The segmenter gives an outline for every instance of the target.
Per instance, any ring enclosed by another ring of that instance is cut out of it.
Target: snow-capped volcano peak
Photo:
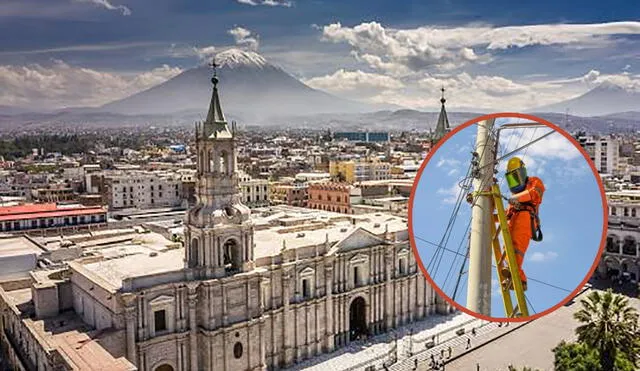
[[[233,68],[240,65],[262,68],[268,64],[265,58],[256,52],[241,50],[242,49],[232,48],[219,53],[215,55],[215,60],[218,66],[222,67],[226,66],[230,68]]]

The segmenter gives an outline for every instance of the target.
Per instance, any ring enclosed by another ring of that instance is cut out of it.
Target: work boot
[[[509,278],[502,280],[502,287],[509,290],[514,290],[514,288],[513,281]],[[527,290],[527,283],[526,281],[522,281],[523,292]]]
[[[511,273],[508,267],[503,267],[502,266],[501,271],[503,278],[507,279],[511,278]]]

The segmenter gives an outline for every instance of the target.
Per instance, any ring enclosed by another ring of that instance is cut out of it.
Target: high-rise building
[[[580,136],[576,139],[589,155],[599,173],[608,174],[614,174],[618,171],[619,159],[619,153],[620,143],[618,138],[609,136],[604,137],[590,136]]]

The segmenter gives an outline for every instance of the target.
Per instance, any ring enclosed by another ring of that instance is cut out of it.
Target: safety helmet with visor
[[[507,166],[505,177],[507,184],[509,188],[512,193],[517,193],[521,192],[525,189],[527,180],[527,174],[526,169],[522,160],[518,157],[513,157],[508,161]]]

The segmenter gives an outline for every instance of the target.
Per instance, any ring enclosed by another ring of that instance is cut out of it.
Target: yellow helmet
[[[513,157],[508,161],[507,166],[506,172],[510,172],[518,168],[523,167],[524,167],[524,164],[522,160],[518,157]]]
[[[505,177],[508,185],[512,193],[517,193],[523,191],[526,185],[527,179],[527,174],[525,166],[523,161],[518,157],[513,157],[508,161],[507,166]]]

